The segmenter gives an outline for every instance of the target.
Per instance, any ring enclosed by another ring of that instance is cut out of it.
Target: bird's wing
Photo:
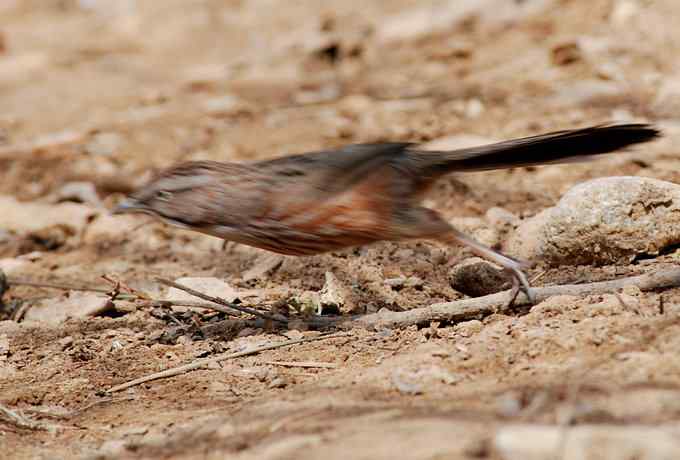
[[[287,189],[296,189],[295,184],[304,183],[305,187],[310,189],[309,193],[314,193],[315,198],[341,193],[375,173],[385,166],[399,159],[412,144],[408,143],[380,143],[378,144],[358,144],[345,146],[340,149],[314,152],[284,157],[256,163],[252,165],[266,175],[275,179],[281,186],[285,185]]]
[[[258,171],[261,178],[269,182],[271,198],[267,202],[272,203],[272,207],[266,211],[269,218],[276,219],[289,219],[293,216],[299,217],[301,221],[312,222],[335,213],[354,216],[358,219],[376,208],[370,204],[375,201],[390,198],[385,195],[395,171],[390,166],[397,164],[411,144],[405,143],[384,143],[349,145],[337,150],[313,152],[260,162],[251,165]]]

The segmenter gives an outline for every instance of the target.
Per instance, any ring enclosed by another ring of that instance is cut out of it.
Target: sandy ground
[[[153,223],[107,216],[107,210],[157,168],[188,159],[248,161],[357,142],[446,140],[453,144],[509,138],[615,120],[653,121],[666,129],[668,136],[656,144],[590,164],[526,168],[443,179],[427,200],[448,218],[477,230],[476,236],[501,247],[509,234],[488,234],[485,212],[499,206],[523,220],[552,205],[575,183],[605,175],[638,175],[680,182],[679,144],[680,85],[676,59],[680,46],[680,7],[675,0],[376,1],[172,0],[163,1],[7,0],[0,2],[0,196],[8,205],[0,210],[0,265],[12,279],[108,287],[104,274],[158,297],[164,292],[154,277],[217,277],[265,305],[321,288],[329,270],[354,293],[356,309],[369,313],[384,308],[399,311],[464,297],[450,285],[450,270],[470,254],[462,249],[421,242],[379,245],[303,259],[288,258],[260,277],[248,270],[269,263],[266,253]],[[38,305],[61,305],[72,292],[21,285],[5,293],[0,325],[0,403],[47,429],[31,430],[0,417],[0,458],[180,458],[184,459],[441,458],[526,459],[679,458],[680,380],[679,289],[648,293],[628,292],[626,303],[611,295],[553,298],[523,312],[491,315],[474,321],[390,330],[350,329],[347,336],[263,352],[108,395],[104,390],[125,381],[202,358],[293,338],[315,336],[319,331],[265,329],[226,321],[223,314],[120,306],[104,315],[56,323],[27,319]],[[675,259],[672,252],[615,266],[535,267],[529,274],[540,285],[611,279],[671,266]],[[281,361],[329,363],[326,367],[285,367]],[[78,193],[66,193],[64,185],[75,182]],[[84,204],[61,204],[75,197]]]

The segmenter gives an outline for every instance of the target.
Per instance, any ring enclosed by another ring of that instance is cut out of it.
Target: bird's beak
[[[136,200],[132,198],[126,198],[121,202],[112,210],[112,214],[118,215],[119,214],[141,212],[143,212],[145,208]]]

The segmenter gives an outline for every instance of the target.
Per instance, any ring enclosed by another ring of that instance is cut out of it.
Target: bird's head
[[[206,218],[206,214],[214,207],[213,201],[220,198],[220,176],[219,163],[205,162],[187,162],[170,168],[160,173],[148,183],[135,191],[126,198],[113,210],[113,214],[136,213],[143,213],[181,227],[200,227]]]

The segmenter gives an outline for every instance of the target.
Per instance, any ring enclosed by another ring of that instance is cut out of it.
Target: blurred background
[[[156,297],[164,295],[154,277],[214,277],[250,303],[269,308],[286,299],[318,295],[331,271],[355,298],[351,312],[399,311],[463,297],[460,286],[452,288],[453,270],[468,254],[460,248],[418,242],[388,243],[304,259],[274,258],[256,249],[239,246],[132,217],[111,217],[107,210],[156,170],[184,160],[248,161],[360,142],[416,141],[442,150],[611,121],[650,121],[665,131],[662,141],[592,163],[497,171],[441,180],[427,201],[458,227],[486,244],[502,249],[519,222],[555,204],[573,185],[597,177],[631,174],[680,183],[680,2],[671,0],[0,0],[0,268],[9,278],[105,287],[103,273]],[[61,407],[75,415],[62,423],[79,427],[53,434],[0,430],[0,457],[16,448],[26,459],[49,453],[65,459],[93,451],[101,458],[192,458],[200,450],[208,458],[318,458],[317,444],[329,458],[394,458],[395,448],[419,458],[519,458],[551,458],[489,448],[501,439],[512,447],[543,438],[544,431],[502,431],[508,423],[552,424],[554,429],[573,423],[611,423],[581,438],[585,447],[603,432],[612,432],[608,447],[651,436],[657,446],[675,445],[657,432],[613,431],[613,426],[677,421],[678,385],[648,387],[647,382],[679,382],[677,326],[668,330],[648,349],[622,354],[620,347],[636,343],[652,322],[662,332],[656,297],[629,295],[623,305],[612,296],[578,300],[561,298],[524,316],[498,315],[444,327],[373,332],[356,329],[350,342],[310,344],[264,356],[267,360],[331,362],[336,368],[294,370],[263,364],[257,357],[143,386],[120,399],[92,399],[103,388],[200,357],[281,339],[266,329],[221,324],[225,315],[120,307],[100,317],[79,309],[93,300],[37,286],[13,286],[0,309],[0,325],[0,403],[25,409]],[[639,272],[641,265],[549,267],[529,273],[536,284],[588,282]],[[677,261],[667,254],[644,265]],[[402,383],[401,371],[421,389]],[[314,332],[286,331],[293,338]],[[76,319],[65,321],[67,305]]]
[[[56,152],[47,177],[26,176],[25,169],[37,166],[14,163],[6,172],[0,190],[30,198],[50,193],[52,182],[90,177],[102,193],[129,188],[118,175],[189,159],[249,160],[347,143],[386,140],[425,141],[457,133],[497,139],[611,120],[674,118],[680,103],[677,62],[680,9],[674,0],[470,0],[339,2],[302,0],[283,4],[275,0],[170,0],[162,2],[138,0],[2,0],[0,9],[0,148],[5,153],[35,144],[51,149],[58,144],[68,164],[62,165]]]

